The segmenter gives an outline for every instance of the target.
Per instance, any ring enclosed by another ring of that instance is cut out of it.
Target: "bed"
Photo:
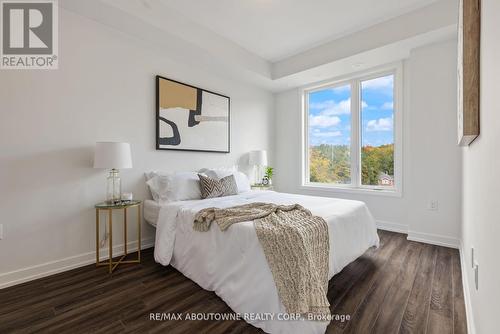
[[[374,246],[378,247],[379,241],[374,220],[367,207],[363,202],[358,201],[290,194],[260,190],[246,192],[236,195],[209,199],[177,201],[160,204],[156,201],[149,200],[145,202],[145,219],[156,227],[155,260],[162,265],[171,265],[206,290],[213,291],[234,311],[242,315],[247,322],[269,333],[325,333],[328,321],[288,320],[286,310],[280,301],[274,281],[263,251],[256,234],[253,222],[236,223],[223,233],[217,226],[212,226],[208,232],[198,232],[193,230],[194,215],[200,210],[209,207],[225,208],[255,202],[263,202],[279,204],[292,204],[297,203],[307,208],[315,215],[323,217],[328,225],[330,249],[329,264],[329,279],[361,255],[369,248]]]

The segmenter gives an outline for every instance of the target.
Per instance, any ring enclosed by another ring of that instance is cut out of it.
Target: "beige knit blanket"
[[[200,211],[196,214],[193,228],[198,231],[208,231],[212,222],[216,222],[223,231],[235,223],[253,220],[259,241],[263,249],[274,279],[280,299],[288,312],[304,314],[310,313],[330,315],[329,304],[327,297],[329,248],[328,229],[326,222],[320,217],[312,216],[311,212],[298,204],[290,205],[279,205],[267,203],[252,203],[223,209],[217,208],[207,208]]]

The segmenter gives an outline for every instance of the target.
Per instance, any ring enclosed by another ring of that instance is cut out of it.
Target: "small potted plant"
[[[275,168],[267,166],[265,170],[265,175],[263,179],[263,184],[266,185],[272,185],[272,179],[274,171],[274,169]]]

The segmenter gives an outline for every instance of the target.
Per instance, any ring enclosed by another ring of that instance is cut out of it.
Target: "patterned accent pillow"
[[[206,176],[201,174],[197,174],[200,180],[200,186],[201,194],[203,199],[208,198],[220,197],[225,196],[234,195],[238,194],[238,190],[234,176],[232,175],[227,176],[218,180]]]

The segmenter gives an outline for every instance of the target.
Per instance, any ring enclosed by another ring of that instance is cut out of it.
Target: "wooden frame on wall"
[[[457,107],[458,113],[458,144],[461,146],[468,146],[479,134],[480,96],[480,9],[481,5],[480,0],[459,0],[459,7],[458,34],[458,62],[457,75],[458,91],[457,90],[458,103]]]

